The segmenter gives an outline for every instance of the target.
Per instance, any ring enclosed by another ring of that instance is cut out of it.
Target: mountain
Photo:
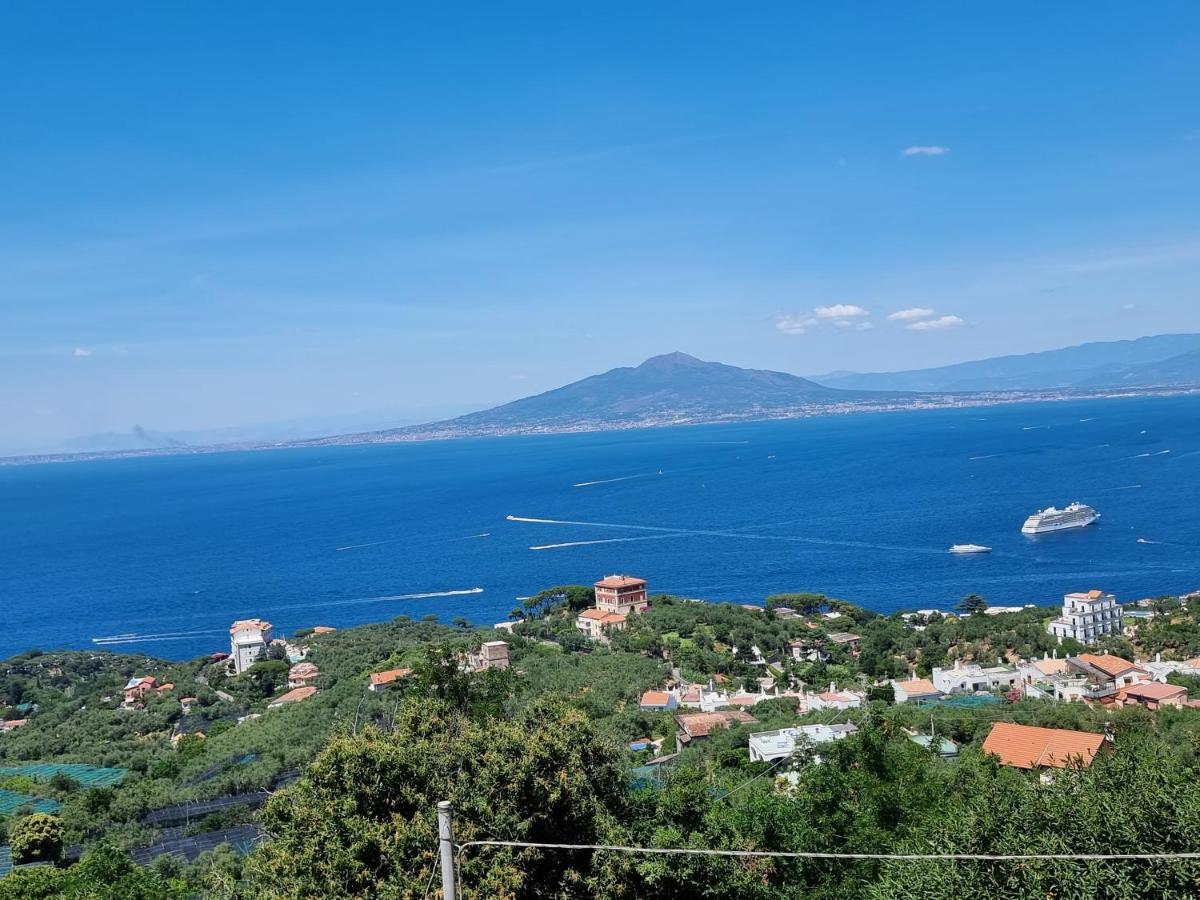
[[[621,367],[536,395],[422,428],[457,433],[481,433],[526,430],[575,430],[737,418],[762,418],[836,403],[881,401],[890,395],[826,387],[799,376],[765,370],[744,369],[719,363],[703,361],[683,353],[676,352],[650,358],[637,367]],[[395,429],[382,435],[406,432],[412,429]]]
[[[1194,354],[1200,350],[1200,334],[1173,334],[1145,337],[1133,340],[1088,343],[1056,350],[986,359],[927,369],[879,373],[833,373],[816,377],[816,381],[827,386],[846,389],[940,392],[1028,391],[1192,384],[1200,384],[1200,368]]]

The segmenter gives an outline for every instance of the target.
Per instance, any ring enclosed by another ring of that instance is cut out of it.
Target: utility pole
[[[452,805],[450,801],[440,801],[437,806],[440,860],[442,876],[442,890],[444,900],[456,900],[456,882],[454,864],[454,842],[452,820]]]

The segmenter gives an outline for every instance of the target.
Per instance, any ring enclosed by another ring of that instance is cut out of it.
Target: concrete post
[[[442,876],[442,888],[444,900],[456,900],[456,882],[454,864],[454,844],[452,820],[452,805],[450,801],[440,801],[437,806],[440,860]]]

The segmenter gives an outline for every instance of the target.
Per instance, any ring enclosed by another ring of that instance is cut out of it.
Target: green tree
[[[582,712],[551,704],[534,704],[513,721],[476,721],[440,702],[414,698],[400,707],[392,734],[370,728],[334,740],[319,756],[297,785],[274,796],[264,811],[264,822],[273,839],[248,861],[257,897],[419,897],[437,864],[436,802],[447,798],[454,804],[456,840],[463,842],[483,838],[541,841],[599,842],[624,802],[624,782],[613,747],[601,740]],[[510,848],[476,848],[460,856],[464,898],[577,896],[594,862],[591,854],[544,853]]]
[[[980,595],[972,593],[968,595],[958,602],[955,606],[956,611],[964,614],[975,615],[982,613],[987,609],[988,605],[987,601]]]
[[[61,855],[63,844],[63,826],[60,818],[44,813],[35,813],[13,824],[10,836],[10,844],[14,861],[21,863],[39,861],[56,861]]]

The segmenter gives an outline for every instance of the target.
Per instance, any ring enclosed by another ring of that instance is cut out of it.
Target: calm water
[[[181,658],[227,647],[227,624],[236,617],[264,616],[285,632],[313,624],[347,626],[405,614],[497,622],[524,596],[559,582],[587,582],[614,570],[645,576],[653,589],[708,599],[755,601],[783,589],[826,592],[882,611],[949,604],[975,590],[995,604],[1050,603],[1067,591],[1101,586],[1125,598],[1200,588],[1200,397],[1047,404],[599,434],[224,454],[0,469],[0,657],[29,648],[92,647],[94,638],[125,637],[102,646]],[[1018,533],[1023,518],[1039,506],[1077,499],[1099,508],[1103,522],[1085,531],[1029,538]],[[952,557],[945,551],[954,541],[992,545],[990,556]],[[507,515],[558,522],[509,522]]]

